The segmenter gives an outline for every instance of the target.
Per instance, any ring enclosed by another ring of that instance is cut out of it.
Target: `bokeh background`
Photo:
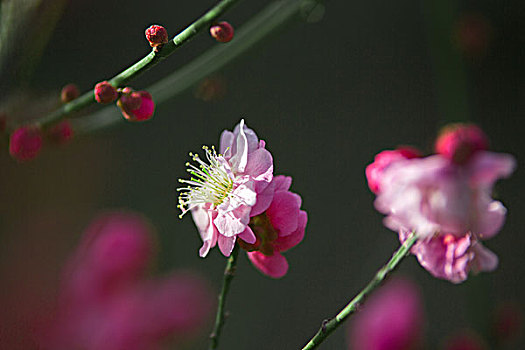
[[[215,74],[207,81],[157,106],[155,117],[145,124],[120,123],[99,133],[79,137],[63,148],[46,147],[37,159],[21,165],[9,157],[6,140],[2,140],[0,188],[0,349],[35,349],[29,321],[53,300],[63,265],[89,222],[101,211],[118,208],[140,212],[150,219],[158,232],[158,272],[181,268],[194,270],[209,279],[218,292],[226,259],[215,248],[205,260],[197,256],[201,241],[190,217],[179,220],[176,205],[177,178],[184,177],[188,151],[199,151],[202,145],[217,145],[221,130],[233,128],[241,118],[265,140],[274,158],[275,173],[293,176],[292,190],[300,194],[309,217],[305,240],[286,255],[290,263],[289,274],[279,281],[261,275],[242,254],[228,300],[229,317],[220,343],[222,349],[298,349],[316,332],[322,320],[334,315],[361,289],[398,246],[397,235],[382,226],[382,216],[373,209],[373,195],[367,188],[363,170],[377,152],[403,144],[416,145],[430,154],[436,133],[448,121],[473,121],[488,133],[494,150],[515,154],[519,165],[513,177],[496,185],[496,195],[510,210],[503,231],[485,245],[498,254],[501,263],[495,273],[473,276],[461,286],[435,279],[421,268],[414,257],[407,258],[397,273],[417,281],[423,292],[427,320],[425,336],[428,349],[437,349],[446,337],[468,328],[487,336],[493,312],[503,303],[510,303],[518,311],[522,311],[525,264],[523,177],[525,96],[523,23],[525,19],[525,4],[519,0],[488,1],[403,0],[395,1],[328,1],[310,22],[297,15],[260,44]],[[19,118],[38,117],[41,111],[57,103],[61,87],[72,81],[86,92],[98,81],[108,79],[150,51],[142,33],[151,23],[163,24],[173,36],[212,5],[214,1],[32,1],[10,2],[37,5],[26,17],[9,22],[2,16],[2,62],[0,99],[3,106],[12,106],[14,98],[29,98],[18,111]],[[216,44],[205,32],[130,85],[142,90]],[[243,1],[222,17],[237,27],[246,22],[269,2]],[[346,349],[346,330],[340,329],[321,348]],[[189,349],[205,347],[207,328],[199,339],[187,345]],[[508,348],[524,348],[524,338],[520,336]]]

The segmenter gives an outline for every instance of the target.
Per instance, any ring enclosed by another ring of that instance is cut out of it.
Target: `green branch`
[[[320,328],[313,338],[301,349],[304,350],[311,350],[316,348],[339,326],[351,315],[356,312],[359,307],[365,300],[367,296],[371,293],[384,281],[385,277],[391,273],[408,254],[411,248],[417,239],[413,232],[404,243],[401,245],[388,262],[388,263],[381,268],[363,290],[355,297],[332,319],[323,321],[323,322]]]
[[[314,4],[320,3],[312,0],[288,0],[272,2],[240,28],[236,30],[234,39],[226,45],[216,45],[175,72],[146,89],[152,96],[157,105],[185,91],[206,77],[222,68],[266,38],[271,33],[299,14],[300,11],[314,10]],[[121,113],[113,106],[109,106],[97,112],[74,121],[74,127],[77,134],[83,134],[100,130],[122,121]]]
[[[153,50],[147,55],[139,61],[108,81],[116,87],[120,87],[135,78],[155,65],[165,58],[169,56],[177,49],[185,43],[192,39],[197,33],[211,24],[228,9],[240,0],[222,0],[215,6],[177,35],[157,52]],[[43,127],[47,126],[56,122],[68,115],[84,108],[95,102],[94,91],[91,90],[78,98],[64,105],[60,108],[49,114],[35,121],[38,124]]]
[[[239,246],[236,244],[229,258],[228,258],[226,267],[224,273],[222,287],[220,294],[219,294],[217,311],[214,328],[210,336],[210,341],[209,350],[216,349],[218,345],[219,338],[225,321],[225,313],[224,308],[228,291],[229,291],[230,284],[233,278],[235,273]]]

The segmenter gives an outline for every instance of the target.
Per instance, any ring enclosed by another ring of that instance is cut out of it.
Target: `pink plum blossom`
[[[292,179],[282,175],[274,177],[272,185],[275,186],[273,199],[267,210],[263,213],[256,216],[251,219],[249,227],[255,234],[257,239],[252,245],[243,241],[242,237],[239,243],[242,248],[248,251],[248,257],[252,264],[264,274],[274,278],[279,278],[284,276],[288,270],[288,263],[285,257],[281,253],[290,249],[300,243],[304,237],[307,220],[307,212],[300,210],[301,204],[301,197],[298,195],[289,191]]]
[[[417,286],[409,280],[397,279],[386,283],[384,287],[379,290],[365,303],[361,312],[357,314],[349,325],[349,349],[356,350],[395,350],[420,349],[424,323],[425,319],[421,295]]]
[[[469,272],[479,273],[492,271],[498,266],[498,259],[496,255],[485,247],[469,233],[461,237],[449,234],[444,234],[436,235],[430,239],[417,241],[411,249],[412,254],[416,256],[420,264],[435,277],[448,280],[454,283],[460,283],[466,280]],[[408,235],[408,231],[400,231],[400,241],[404,242]]]
[[[159,278],[147,278],[146,273],[153,252],[152,245],[151,229],[141,216],[129,213],[110,213],[94,221],[87,230],[79,247],[69,261],[63,279],[55,316],[53,322],[41,331],[41,344],[44,349],[128,350],[159,349],[168,337],[176,336],[181,339],[189,332],[194,332],[203,325],[211,310],[212,299],[203,280],[187,272],[178,272]]]
[[[439,154],[422,158],[402,159],[395,157],[382,171],[379,180],[379,190],[375,203],[376,209],[387,215],[384,222],[387,227],[399,233],[400,240],[404,242],[411,231],[419,239],[411,249],[423,267],[436,277],[459,283],[465,280],[470,272],[492,271],[497,267],[498,261],[497,256],[482,245],[481,241],[494,236],[501,228],[506,218],[506,209],[501,202],[495,200],[491,197],[494,184],[499,178],[509,177],[515,167],[515,160],[511,155],[485,151],[489,141],[479,128],[471,125],[454,125],[439,137],[435,147]]]
[[[179,207],[182,211],[182,215],[190,211],[204,243],[199,252],[201,257],[205,257],[211,248],[218,244],[220,250],[225,256],[229,256],[235,245],[237,236],[241,238],[248,243],[254,243],[257,239],[248,225],[251,217],[261,214],[270,206],[274,194],[273,173],[273,160],[270,152],[265,149],[265,142],[259,139],[253,130],[244,125],[243,119],[232,132],[225,130],[221,136],[219,155],[214,148],[203,147],[206,153],[206,162],[197,155],[190,154],[198,166],[188,163],[188,172],[193,176],[188,180],[178,180],[189,186],[177,189],[182,192],[179,197]]]
[[[386,214],[385,225],[396,232],[402,229],[413,230],[420,238],[430,238],[435,234],[441,232],[462,237],[467,231],[479,238],[486,239],[495,235],[503,225],[506,214],[506,210],[502,203],[491,198],[492,187],[497,179],[510,176],[515,167],[515,159],[507,154],[502,154],[485,151],[479,151],[474,154],[467,163],[459,165],[440,155],[435,155],[424,158],[417,158],[397,161],[389,166],[384,173],[381,180],[381,190],[375,202],[376,209]]]

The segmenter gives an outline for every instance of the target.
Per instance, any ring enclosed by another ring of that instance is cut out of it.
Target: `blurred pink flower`
[[[238,242],[243,249],[248,251],[248,257],[255,267],[268,276],[275,278],[283,277],[288,272],[288,263],[285,257],[281,253],[290,249],[300,243],[304,237],[307,220],[307,212],[300,210],[301,202],[301,196],[288,191],[292,181],[291,177],[279,175],[273,179],[273,183],[275,190],[272,202],[265,212],[252,218],[247,229],[255,233],[257,240],[252,244],[245,243],[242,239]]]
[[[63,280],[54,321],[42,333],[42,346],[47,349],[63,349],[112,350],[157,349],[170,336],[184,337],[188,332],[193,332],[203,325],[211,310],[212,299],[204,282],[199,278],[188,273],[175,273],[161,278],[149,279],[145,275],[152,253],[151,229],[141,216],[129,213],[110,213],[94,221],[87,230],[79,247],[68,263]]]
[[[515,168],[515,160],[511,155],[480,151],[474,154],[467,163],[459,165],[440,155],[398,161],[387,168],[382,177],[381,184],[382,191],[378,194],[375,205],[380,212],[387,214],[385,225],[395,231],[403,229],[414,231],[420,238],[430,238],[435,234],[440,232],[461,236],[470,231],[475,237],[485,239],[493,236],[500,230],[505,218],[506,210],[502,203],[491,198],[492,187],[497,179],[509,176]]]
[[[188,171],[193,177],[189,180],[178,180],[189,186],[178,189],[182,192],[179,198],[179,206],[183,215],[190,210],[204,244],[199,251],[200,257],[205,257],[211,248],[218,244],[220,251],[226,256],[230,255],[238,236],[248,243],[255,243],[256,237],[248,226],[251,217],[258,215],[266,210],[272,201],[274,189],[272,184],[273,174],[273,161],[270,152],[266,150],[264,141],[258,139],[254,131],[244,125],[243,119],[232,132],[224,131],[221,136],[220,154],[216,154],[215,148],[209,149],[205,147],[207,163],[200,159],[198,155],[192,155],[197,166],[187,163]]]
[[[404,146],[394,150],[386,150],[379,153],[375,156],[374,161],[366,167],[365,173],[370,190],[376,194],[380,192],[380,184],[383,173],[391,164],[399,160],[415,158],[420,157],[420,153],[417,149],[410,147]]]
[[[349,325],[349,349],[356,350],[414,350],[420,348],[425,320],[422,299],[417,285],[407,279],[397,279],[389,282],[372,296],[364,305],[362,311],[356,315]]]
[[[498,266],[498,258],[493,252],[486,248],[469,233],[459,237],[449,234],[443,234],[437,235],[427,240],[420,240],[415,243],[411,250],[412,254],[416,256],[421,265],[435,277],[448,280],[454,283],[460,283],[466,280],[470,271],[476,273],[484,271],[487,272],[492,271]],[[401,230],[400,233],[400,241],[404,242],[410,232]]]

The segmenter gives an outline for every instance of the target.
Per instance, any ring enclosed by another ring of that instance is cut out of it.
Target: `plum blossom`
[[[375,294],[371,298],[364,306],[362,311],[356,315],[349,325],[349,349],[356,350],[395,350],[420,349],[423,332],[423,327],[425,319],[421,294],[416,284],[407,279],[397,279],[389,282]]]
[[[204,281],[188,272],[178,272],[159,278],[147,278],[146,273],[153,254],[153,245],[150,227],[140,215],[117,212],[107,214],[94,221],[86,231],[79,246],[67,264],[63,278],[54,320],[40,331],[40,344],[43,349],[130,350],[160,349],[168,337],[185,338],[187,334],[194,332],[203,326],[210,313],[213,301]]]
[[[476,273],[493,271],[498,266],[498,258],[493,252],[486,248],[472,234],[468,233],[463,236],[459,237],[449,234],[434,235],[431,239],[417,241],[411,249],[411,253],[415,255],[421,265],[435,277],[448,280],[454,283],[460,283],[466,280],[470,271]],[[409,232],[401,230],[399,236],[402,243],[407,239]]]
[[[487,151],[488,140],[479,128],[469,125],[456,125],[446,130],[436,143],[437,154],[422,158],[407,158],[397,157],[388,163],[374,179],[378,184],[377,197],[374,204],[377,210],[387,215],[383,222],[388,228],[399,232],[401,241],[405,240],[408,232],[414,232],[419,240],[412,249],[419,261],[432,275],[458,283],[466,279],[469,271],[477,272],[494,270],[497,265],[497,257],[483,246],[480,241],[490,238],[497,234],[503,225],[506,217],[506,209],[503,204],[491,197],[494,184],[498,179],[510,176],[515,167],[515,159],[510,155]]]
[[[276,186],[272,202],[265,212],[256,216],[251,219],[248,229],[252,230],[255,234],[256,240],[253,244],[245,243],[242,239],[238,242],[242,248],[248,251],[247,255],[252,264],[264,274],[274,278],[278,278],[282,277],[287,273],[289,265],[282,252],[287,251],[301,242],[304,237],[307,220],[307,213],[300,209],[302,200],[300,196],[289,191],[292,180],[291,177],[281,175],[274,177],[272,185]]]
[[[272,182],[273,176],[273,160],[270,152],[265,149],[265,142],[259,139],[253,130],[249,129],[242,119],[233,132],[225,130],[221,135],[219,153],[213,148],[203,147],[206,154],[206,160],[201,159],[197,154],[190,154],[197,165],[187,163],[187,171],[191,174],[191,178],[178,180],[188,186],[177,189],[182,192],[179,197],[179,207],[182,212],[181,216],[190,211],[203,241],[199,253],[201,257],[205,257],[211,248],[218,244],[220,250],[225,256],[229,256],[234,248],[237,236],[248,243],[255,243],[256,237],[248,225],[251,218],[264,212],[270,205],[273,198],[274,186]]]

